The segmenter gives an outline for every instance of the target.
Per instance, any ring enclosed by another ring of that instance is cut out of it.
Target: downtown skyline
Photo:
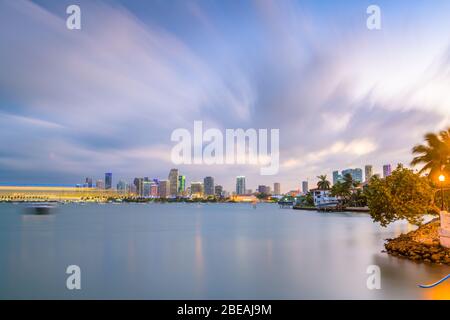
[[[235,176],[245,175],[253,190],[258,184],[272,185],[279,181],[284,191],[299,189],[303,180],[314,186],[318,174],[326,174],[332,180],[332,172],[340,168],[363,168],[369,162],[379,174],[385,162],[410,164],[412,147],[426,132],[450,125],[450,113],[448,105],[450,78],[447,71],[450,64],[450,22],[444,15],[450,8],[448,1],[437,1],[426,9],[421,1],[410,1],[408,13],[393,1],[378,1],[382,11],[383,22],[381,31],[370,31],[365,27],[366,9],[370,1],[349,1],[344,3],[304,1],[253,1],[233,2],[169,1],[165,2],[111,1],[79,1],[83,19],[82,30],[70,31],[65,28],[66,8],[70,1],[5,1],[0,4],[0,20],[9,27],[0,30],[1,55],[0,124],[1,128],[0,183],[45,184],[75,184],[85,177],[98,177],[99,172],[112,172],[114,176],[128,182],[143,174],[166,178],[168,169],[176,166],[170,161],[171,132],[179,127],[191,129],[195,120],[202,120],[206,126],[224,130],[228,128],[272,128],[280,130],[280,170],[276,176],[261,176],[257,165],[176,165],[178,169],[192,181],[201,181],[209,174],[227,190],[235,190]]]

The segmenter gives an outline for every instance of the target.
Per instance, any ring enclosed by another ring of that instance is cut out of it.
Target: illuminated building
[[[204,180],[204,194],[208,196],[213,195],[214,195],[214,178],[212,177],[205,177]]]

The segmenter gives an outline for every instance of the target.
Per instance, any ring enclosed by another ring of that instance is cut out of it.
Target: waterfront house
[[[333,203],[337,203],[338,199],[335,197],[331,196],[331,190],[311,189],[310,191],[313,197],[314,204],[316,207],[321,205]]]

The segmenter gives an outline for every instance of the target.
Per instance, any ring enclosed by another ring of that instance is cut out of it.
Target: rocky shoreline
[[[450,265],[450,250],[441,246],[439,240],[438,229],[440,226],[440,219],[434,219],[428,223],[409,233],[400,235],[399,237],[392,239],[387,239],[385,246],[386,252],[392,255],[406,258],[414,261],[421,262]]]

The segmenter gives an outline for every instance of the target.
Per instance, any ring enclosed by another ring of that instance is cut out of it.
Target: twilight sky
[[[373,164],[377,173],[385,163],[410,163],[412,146],[422,141],[423,133],[450,127],[450,4],[449,0],[419,1],[320,1],[210,0],[188,1],[154,0],[148,1],[0,0],[0,183],[50,183],[73,184],[82,182],[86,176],[102,178],[104,172],[113,172],[115,184],[119,178],[129,181],[137,176],[166,178],[171,167],[170,151],[175,144],[169,140],[173,130],[179,128],[193,129],[194,120],[202,120],[205,128],[255,128],[280,129],[280,170],[277,176],[260,176],[258,165],[177,165],[189,181],[202,180],[204,176],[211,175],[228,190],[234,189],[236,175],[247,175],[247,188],[255,189],[258,184],[281,182],[282,191],[299,188],[301,181],[308,179],[312,185],[319,174],[330,174],[334,170]],[[366,9],[371,3],[381,6],[382,30],[372,32],[366,28]],[[66,29],[66,7],[71,4],[81,5],[82,30]]]

